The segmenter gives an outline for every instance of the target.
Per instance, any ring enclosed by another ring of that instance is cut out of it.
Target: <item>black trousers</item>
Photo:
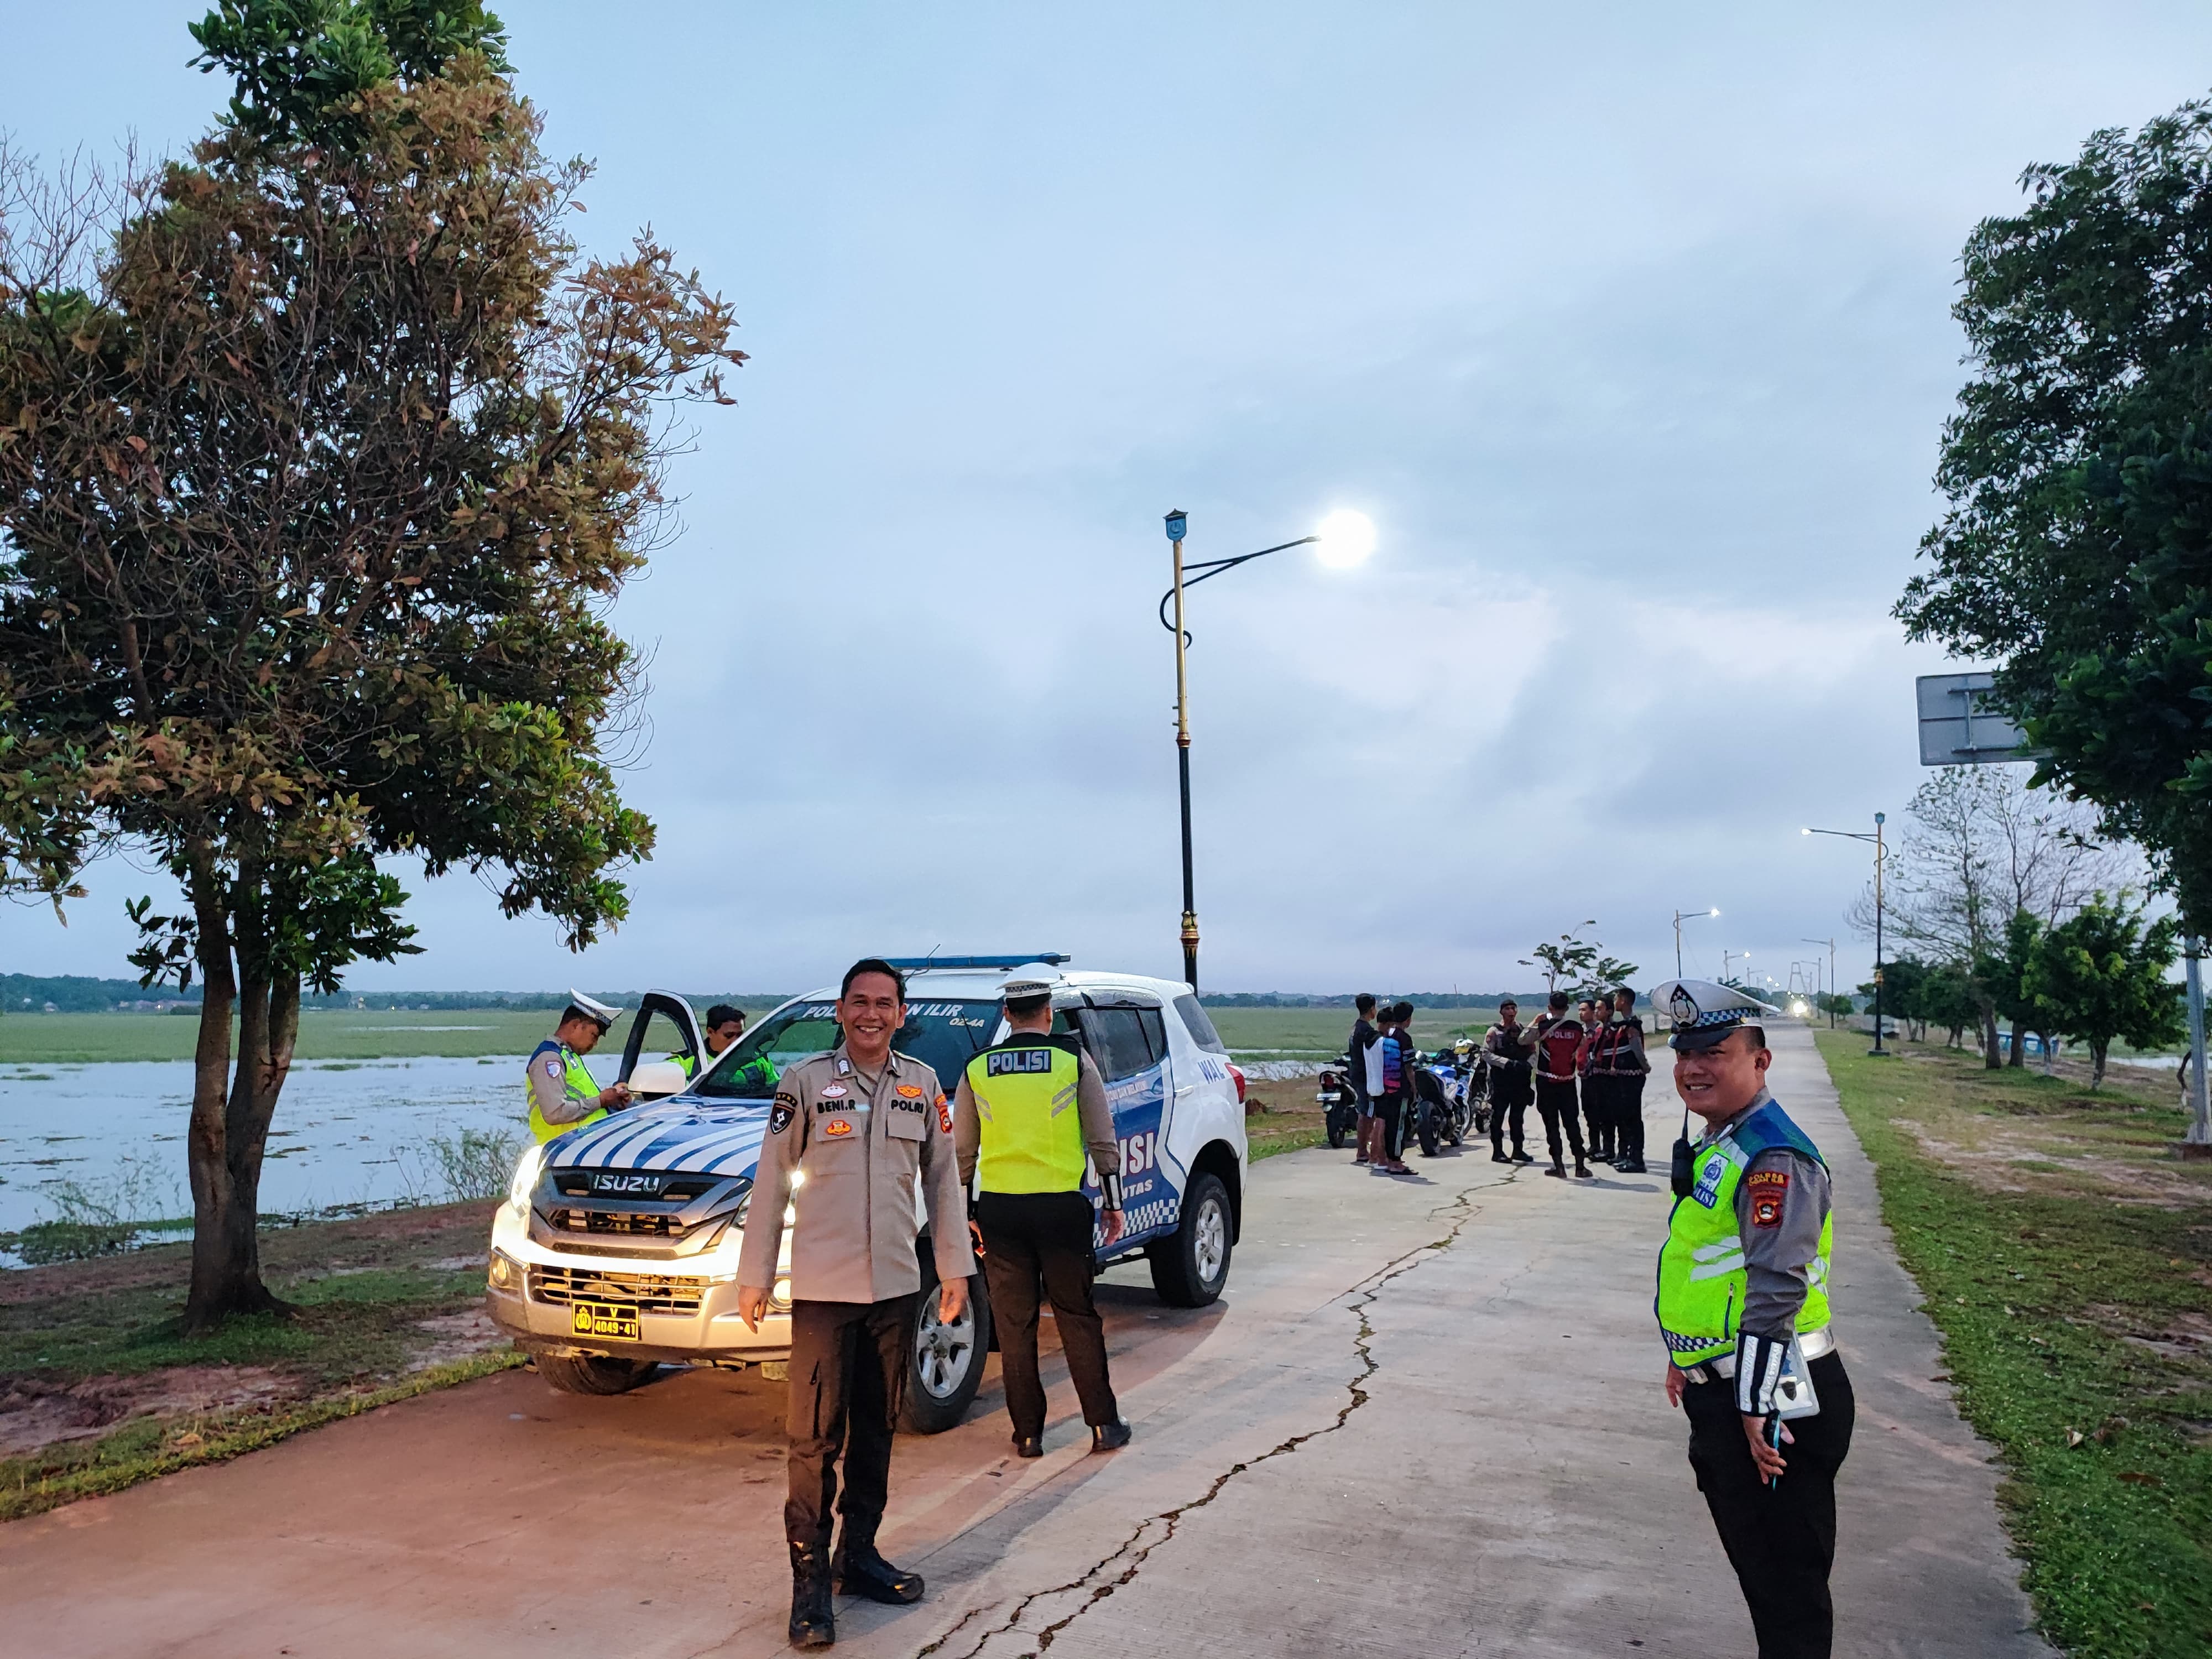
[[[1528,1102],[1528,1084],[1525,1075],[1504,1072],[1494,1073],[1491,1086],[1492,1115],[1491,1136],[1494,1152],[1503,1152],[1509,1117],[1511,1144],[1516,1153],[1524,1151],[1525,1115]]]
[[[797,1301],[793,1309],[787,1427],[787,1540],[827,1549],[831,1537],[831,1510],[838,1492],[837,1462],[842,1452],[845,1490],[840,1507],[845,1542],[872,1542],[886,1506],[895,1421],[902,1404],[908,1367],[915,1296],[911,1294],[871,1304]]]
[[[1836,1543],[1835,1477],[1849,1449],[1856,1413],[1852,1390],[1839,1355],[1830,1353],[1811,1362],[1808,1370],[1821,1410],[1787,1425],[1795,1442],[1782,1448],[1788,1469],[1771,1488],[1757,1472],[1735,1402],[1732,1382],[1686,1385],[1682,1401],[1690,1422],[1689,1461],[1748,1606],[1761,1659],[1830,1659],[1834,1618],[1828,1583]]]
[[[1594,1073],[1583,1074],[1578,1082],[1585,1139],[1590,1156],[1603,1160],[1614,1156],[1613,1079],[1607,1075]]]
[[[1644,1157],[1644,1127],[1642,1101],[1645,1081],[1644,1074],[1621,1074],[1608,1080],[1617,1154],[1622,1162],[1643,1163]]]
[[[1042,1437],[1048,1402],[1039,1376],[1037,1338],[1040,1293],[1049,1302],[1085,1422],[1094,1427],[1116,1421],[1120,1413],[1110,1384],[1102,1323],[1093,1300],[1094,1260],[1092,1248],[1094,1214],[1089,1198],[1079,1192],[1011,1194],[981,1192],[975,1212],[984,1243],[983,1267],[999,1336],[1006,1404],[1017,1437]]]
[[[1382,1162],[1397,1164],[1405,1155],[1405,1119],[1413,1108],[1413,1098],[1409,1095],[1379,1095],[1376,1099],[1376,1120],[1382,1127]]]
[[[1550,1158],[1554,1164],[1562,1164],[1560,1132],[1563,1121],[1567,1142],[1578,1165],[1585,1161],[1585,1152],[1577,1118],[1576,1085],[1573,1079],[1553,1080],[1539,1078],[1535,1082],[1536,1105],[1543,1121]]]

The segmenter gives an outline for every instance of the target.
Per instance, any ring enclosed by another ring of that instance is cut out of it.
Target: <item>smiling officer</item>
[[[797,1648],[826,1647],[836,1640],[831,1589],[896,1605],[920,1600],[924,1580],[885,1561],[874,1541],[885,1507],[895,1422],[903,1399],[920,1276],[915,1194],[926,1198],[939,1279],[939,1316],[949,1324],[966,1312],[974,1265],[946,1098],[931,1066],[890,1047],[905,1018],[903,976],[888,963],[869,957],[847,970],[836,1009],[844,1039],[834,1051],[799,1061],[780,1078],[757,1165],[738,1268],[740,1315],[753,1329],[767,1309],[788,1205],[794,1207],[785,1522],[794,1579],[789,1638]],[[833,1562],[830,1549],[839,1452],[843,1451],[842,1528]]]
[[[1768,1093],[1765,1078],[1771,1059],[1758,1017],[1772,1010],[1735,989],[1704,981],[1679,980],[1656,987],[1651,999],[1673,1014],[1675,1088],[1686,1105],[1685,1134],[1675,1148],[1673,1209],[1659,1263],[1656,1311],[1669,1353],[1664,1389],[1690,1419],[1689,1461],[1750,1610],[1761,1659],[1828,1659],[1834,1620],[1828,1583],[1836,1540],[1834,1480],[1850,1447],[1854,1397],[1831,1330],[1828,1289],[1833,1245],[1830,1174],[1816,1147]],[[1771,1431],[1769,1419],[1793,1395],[1790,1373],[1801,1358],[1817,1408]],[[1688,1142],[1686,1113],[1705,1121],[1698,1140]]]

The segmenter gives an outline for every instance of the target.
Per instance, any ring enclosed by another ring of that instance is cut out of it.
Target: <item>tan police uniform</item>
[[[743,1285],[773,1285],[787,1205],[795,1212],[791,1264],[793,1347],[789,1374],[787,1536],[791,1544],[828,1549],[839,1450],[844,1450],[843,1529],[838,1553],[872,1544],[885,1504],[894,1423],[903,1400],[915,1297],[921,1288],[918,1194],[926,1200],[937,1273],[943,1281],[967,1279],[975,1272],[947,1100],[930,1066],[894,1051],[878,1077],[866,1078],[842,1047],[794,1065],[781,1076],[758,1163],[738,1274]]]

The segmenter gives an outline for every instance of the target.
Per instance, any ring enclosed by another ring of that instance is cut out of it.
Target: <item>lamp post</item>
[[[1374,550],[1376,529],[1364,514],[1343,510],[1327,515],[1313,534],[1237,556],[1186,563],[1182,549],[1188,529],[1188,514],[1178,508],[1164,515],[1165,532],[1172,544],[1173,580],[1158,606],[1161,623],[1174,633],[1176,681],[1176,736],[1180,798],[1182,905],[1180,929],[1185,980],[1194,993],[1198,988],[1197,958],[1200,934],[1195,912],[1189,760],[1190,742],[1186,655],[1190,636],[1184,627],[1186,589],[1251,561],[1300,546],[1315,545],[1323,562],[1339,568],[1359,564]]]
[[[1717,917],[1721,913],[1715,908],[1702,911],[1685,911],[1679,908],[1674,911],[1673,921],[1676,962],[1676,978],[1680,979],[1682,973],[1681,924],[1685,919],[1698,919],[1701,917]]]
[[[1838,994],[1835,964],[1837,941],[1832,937],[1825,940],[1804,937],[1801,942],[1809,942],[1825,945],[1829,952],[1827,994],[1832,1000]],[[1828,1010],[1832,1030],[1836,1025],[1835,1010],[1831,1006]]]
[[[1887,1057],[1888,1051],[1884,1048],[1883,963],[1884,868],[1886,850],[1883,830],[1887,814],[1878,811],[1874,814],[1875,830],[1871,834],[1809,828],[1802,830],[1803,836],[1826,835],[1869,843],[1875,847],[1875,954],[1874,979],[1875,991],[1875,1046],[1869,1052],[1871,1056]]]

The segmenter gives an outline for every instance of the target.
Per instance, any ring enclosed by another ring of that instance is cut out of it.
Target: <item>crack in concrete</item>
[[[1034,1633],[1036,1641],[1022,1659],[1040,1659],[1060,1633],[1100,1602],[1132,1582],[1154,1552],[1172,1540],[1184,1516],[1211,1504],[1233,1480],[1261,1464],[1293,1454],[1308,1443],[1339,1431],[1371,1397],[1364,1385],[1380,1370],[1370,1346],[1376,1333],[1368,1314],[1385,1286],[1429,1258],[1449,1249],[1479,1211],[1471,1204],[1474,1194],[1514,1182],[1521,1165],[1505,1173],[1464,1188],[1450,1203],[1432,1207],[1431,1217],[1461,1212],[1442,1237],[1405,1253],[1342,1294],[1358,1298],[1352,1305],[1358,1321],[1353,1346],[1362,1368],[1346,1384],[1350,1398],[1327,1425],[1288,1438],[1255,1457],[1235,1464],[1215,1478],[1199,1498],[1144,1519],[1116,1548],[1073,1581],[1024,1595],[1005,1620],[983,1632],[975,1644],[951,1659],[978,1659],[994,1638],[1015,1632],[1023,1617],[1038,1602],[1090,1588],[1090,1594],[1070,1612]],[[981,1611],[973,1608],[957,1624],[917,1652],[914,1659],[933,1659]],[[1126,1559],[1127,1564],[1116,1577],[1102,1583],[1099,1577]]]

